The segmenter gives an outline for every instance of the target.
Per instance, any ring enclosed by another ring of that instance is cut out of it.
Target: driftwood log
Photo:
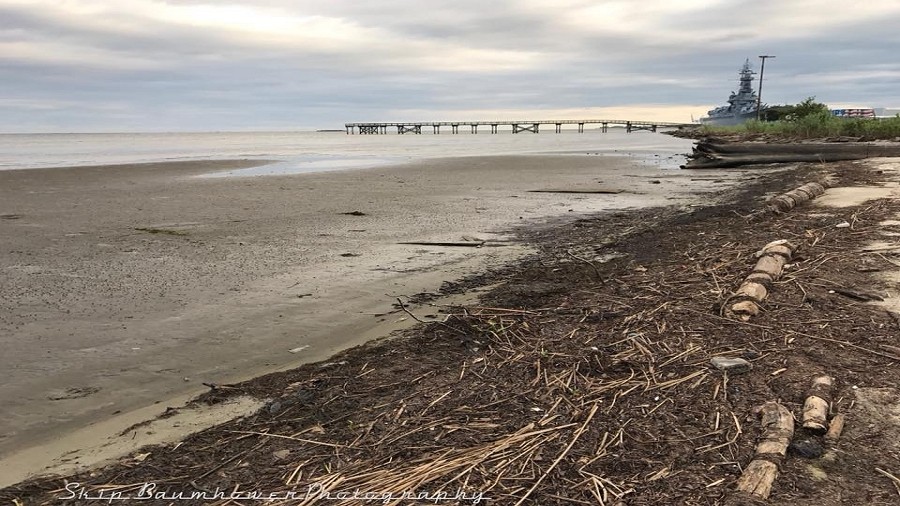
[[[736,292],[728,300],[725,305],[725,312],[746,321],[751,317],[758,314],[762,303],[768,295],[774,283],[781,277],[784,267],[791,259],[796,247],[784,239],[768,243],[758,254],[758,260],[751,274],[747,276]]]
[[[778,195],[770,200],[768,204],[770,209],[776,212],[785,212],[789,211],[795,207],[815,198],[821,195],[825,192],[825,188],[822,184],[815,182],[810,182],[783,194]]]
[[[783,460],[794,433],[794,421],[791,412],[776,402],[767,402],[760,409],[762,428],[761,439],[757,446],[754,458],[744,470],[737,483],[737,490],[765,500],[770,496],[772,486],[778,474],[779,465]]]
[[[855,142],[834,142],[776,144],[753,142],[730,143],[714,140],[703,139],[697,142],[689,161],[681,167],[685,169],[704,168],[728,168],[756,164],[796,162],[825,162],[862,159],[874,157],[900,157],[900,145],[894,144]]]
[[[808,431],[819,434],[824,434],[828,428],[828,416],[831,400],[831,389],[833,384],[833,380],[830,376],[824,375],[814,378],[811,386],[807,393],[807,397],[804,404],[802,419],[802,427]]]
[[[839,412],[831,421],[824,437],[825,441],[829,443],[835,443],[841,436],[845,423],[845,415]]]

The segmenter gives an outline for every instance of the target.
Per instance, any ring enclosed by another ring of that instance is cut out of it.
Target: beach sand
[[[551,222],[604,211],[666,205],[690,205],[751,176],[745,171],[677,171],[641,166],[626,157],[546,155],[438,159],[393,167],[284,176],[208,178],[202,174],[257,165],[257,161],[198,161],[95,167],[0,171],[0,366],[5,372],[0,389],[0,462],[62,440],[56,451],[79,443],[65,437],[132,412],[153,418],[170,405],[207,390],[203,383],[223,384],[325,358],[344,348],[384,335],[403,325],[404,313],[395,311],[396,298],[438,290],[441,284],[509,263],[529,251],[511,240],[513,227]],[[49,464],[53,453],[31,453],[31,466],[1,479],[6,485]],[[480,248],[400,244],[426,241],[487,242]],[[540,193],[546,189],[615,191],[620,193]]]

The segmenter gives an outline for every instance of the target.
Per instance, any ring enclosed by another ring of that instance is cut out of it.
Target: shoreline
[[[751,459],[762,428],[753,408],[767,401],[781,402],[790,412],[801,413],[811,379],[824,372],[834,377],[833,410],[847,417],[843,437],[827,442],[821,457],[789,451],[772,490],[772,500],[803,505],[893,501],[896,491],[874,468],[891,470],[900,428],[896,412],[900,380],[889,372],[897,367],[895,322],[882,307],[897,309],[896,264],[874,255],[859,257],[867,248],[882,253],[895,241],[900,205],[900,162],[874,159],[864,163],[805,166],[790,170],[754,171],[745,184],[719,195],[719,202],[688,209],[654,208],[608,213],[520,229],[521,237],[538,251],[514,270],[482,280],[501,283],[465,308],[448,308],[440,323],[420,326],[395,339],[375,341],[341,353],[326,364],[313,364],[210,391],[197,401],[215,406],[246,395],[270,400],[253,415],[130,456],[118,464],[87,474],[37,480],[1,491],[0,498],[40,502],[59,497],[64,484],[75,482],[88,491],[114,490],[129,498],[151,482],[171,494],[217,489],[280,494],[301,493],[318,483],[332,493],[461,490],[510,505],[526,496],[545,505],[589,501],[599,493],[584,477],[601,476],[607,500],[667,505],[685,500],[736,504],[747,498],[733,490],[738,477]],[[715,309],[752,269],[755,251],[774,238],[788,238],[801,248],[780,282],[772,288],[762,312],[748,323],[723,317]],[[837,180],[823,196],[786,214],[761,213],[766,195],[779,194],[819,177]],[[885,296],[884,306],[873,306],[834,291],[834,287],[869,290]],[[751,366],[724,376],[709,361],[724,357],[743,357]],[[814,445],[819,439],[801,433],[798,425],[795,440]]]
[[[154,164],[0,172],[6,206],[22,218],[3,222],[3,235],[14,234],[18,243],[3,252],[3,273],[11,286],[29,283],[28,291],[10,295],[2,304],[17,311],[18,322],[4,322],[4,334],[17,337],[5,359],[18,365],[3,389],[0,398],[17,416],[7,421],[0,447],[6,457],[75,429],[179,395],[203,391],[202,383],[222,384],[329,357],[339,350],[377,336],[365,333],[380,323],[371,314],[392,315],[394,297],[436,291],[440,285],[522,257],[503,232],[526,221],[571,220],[583,214],[663,204],[696,202],[699,184],[708,192],[744,176],[734,170],[720,177],[705,171],[703,181],[692,181],[694,174],[642,167],[625,158],[539,155],[439,159],[396,167],[284,176],[198,180],[179,177],[210,168],[213,162]],[[454,248],[400,245],[405,241],[461,241],[475,238],[496,247]],[[622,193],[589,195],[531,192],[542,189],[584,188],[585,184],[600,191],[612,189]],[[68,350],[55,357],[47,339],[65,342]],[[55,416],[57,421],[39,426],[34,422]],[[347,304],[363,293],[363,303]],[[445,214],[432,215],[436,204]],[[14,426],[20,436],[7,436]]]

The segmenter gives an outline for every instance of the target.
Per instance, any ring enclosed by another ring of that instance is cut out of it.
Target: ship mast
[[[749,59],[746,59],[740,74],[740,82],[739,95],[748,96],[753,94],[752,84],[754,72],[751,69]]]

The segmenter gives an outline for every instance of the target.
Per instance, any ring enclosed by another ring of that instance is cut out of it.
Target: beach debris
[[[758,260],[751,274],[747,276],[742,284],[723,306],[727,312],[745,321],[758,314],[762,303],[767,297],[770,289],[775,281],[781,277],[784,268],[796,250],[795,246],[786,240],[778,240],[769,243],[757,253]]]
[[[850,228],[851,226],[851,224],[849,222],[845,221],[842,222],[835,225],[835,228]]]
[[[875,467],[876,472],[889,479],[897,490],[900,495],[900,478],[899,478],[893,474],[878,467]]]
[[[573,194],[617,194],[625,192],[621,189],[617,189],[600,188],[596,189],[545,189],[529,190],[530,193],[550,193]]]
[[[796,162],[807,162],[820,163],[836,161],[857,160],[868,158],[900,156],[900,147],[890,145],[864,142],[816,143],[788,143],[784,144],[749,142],[732,143],[716,139],[700,139],[694,147],[687,164],[680,166],[684,169],[730,168],[748,165]]]
[[[358,253],[347,252],[349,253],[343,253],[339,255],[342,257],[358,257],[362,255]]]
[[[530,265],[536,274],[502,286],[486,306],[447,307],[446,326],[431,324],[408,338],[377,342],[330,359],[341,362],[312,365],[254,382],[249,390],[278,398],[277,403],[250,417],[188,439],[178,451],[157,451],[138,469],[105,469],[91,483],[136,483],[182,476],[209,490],[240,478],[242,489],[284,492],[315,486],[333,490],[427,490],[459,484],[511,504],[533,489],[523,503],[539,501],[573,504],[674,504],[684,499],[713,504],[753,457],[759,427],[748,428],[743,413],[729,413],[767,390],[802,403],[789,384],[810,367],[824,366],[800,380],[805,383],[829,367],[857,366],[852,379],[862,385],[891,381],[890,366],[868,360],[864,346],[883,347],[897,334],[893,322],[860,304],[841,304],[837,315],[827,307],[782,308],[776,326],[730,322],[707,310],[722,294],[722,273],[740,271],[748,252],[742,217],[725,216],[702,235],[690,226],[671,233],[676,248],[656,239],[632,245],[630,237],[619,238],[625,251],[654,248],[679,255],[672,267],[641,257],[649,272],[635,272],[633,263],[621,262],[602,270],[608,282],[595,284],[588,267],[573,270],[567,250],[600,264],[590,251],[573,246],[599,244],[604,238],[585,226],[573,241],[548,236],[549,253]],[[837,234],[802,216],[772,222],[792,225],[782,237],[802,237],[789,231],[819,230],[824,251],[810,251],[807,274],[862,287],[853,256],[831,254],[862,242],[858,234]],[[853,502],[888,482],[873,472],[868,478],[838,463],[828,467]],[[896,473],[880,440],[855,436],[840,453]],[[753,380],[727,385],[727,377],[709,365],[715,354],[753,361]],[[819,493],[802,470],[814,460],[790,466],[797,474],[785,491],[791,498]],[[797,296],[809,279],[798,275],[797,282],[778,284],[780,290]],[[816,354],[797,344],[817,338]],[[278,397],[283,384],[289,382],[297,393]],[[66,485],[59,479],[39,490],[58,490]],[[779,367],[788,372],[773,380],[766,373]],[[273,466],[274,451],[292,451]],[[478,340],[482,351],[463,345]],[[823,280],[811,296],[821,296]],[[566,277],[553,278],[557,267]]]
[[[212,390],[241,390],[241,388],[237,386],[230,384],[219,384],[208,382],[202,382],[201,384],[208,387]]]
[[[811,200],[821,195],[825,192],[825,188],[822,184],[815,182],[810,182],[792,190],[774,197],[768,202],[769,209],[778,213],[783,213],[788,211],[801,204]]]
[[[485,245],[487,241],[449,241],[445,242],[437,241],[410,241],[408,242],[400,242],[396,244],[403,245],[434,246],[447,247],[468,247],[477,248]]]
[[[844,428],[846,414],[840,413],[834,416],[830,423],[827,431],[825,434],[824,438],[826,442],[832,444],[836,442],[840,437]]]
[[[293,354],[298,353],[310,347],[310,345],[301,345],[303,346],[296,347],[289,350],[288,351]]]
[[[790,411],[780,404],[774,401],[769,401],[758,408],[761,417],[762,433],[756,449],[754,458],[744,470],[737,483],[737,490],[764,499],[768,499],[773,484],[778,475],[778,468],[780,463],[785,457],[794,433],[794,420]]]
[[[752,368],[752,364],[746,360],[741,358],[730,358],[717,356],[710,359],[710,364],[717,369],[732,374],[738,374],[750,371]]]
[[[135,227],[134,230],[148,233],[153,234],[157,234],[177,236],[183,236],[188,235],[187,232],[171,229],[151,227]]]
[[[368,214],[366,213],[361,211],[355,210],[356,211],[346,212],[342,212],[338,214],[353,216],[365,216]]]
[[[833,378],[826,375],[822,375],[813,379],[811,386],[807,393],[807,397],[804,404],[802,419],[802,427],[808,431],[819,434],[824,434],[827,429],[827,417],[829,410],[831,399],[831,389],[833,385]]]
[[[100,388],[96,387],[71,387],[63,391],[58,391],[52,392],[46,397],[50,400],[54,401],[76,399],[86,397],[100,391]]]
[[[24,215],[20,214],[2,214],[1,216],[0,214],[0,219],[9,220],[15,220],[20,219],[24,217]]]

